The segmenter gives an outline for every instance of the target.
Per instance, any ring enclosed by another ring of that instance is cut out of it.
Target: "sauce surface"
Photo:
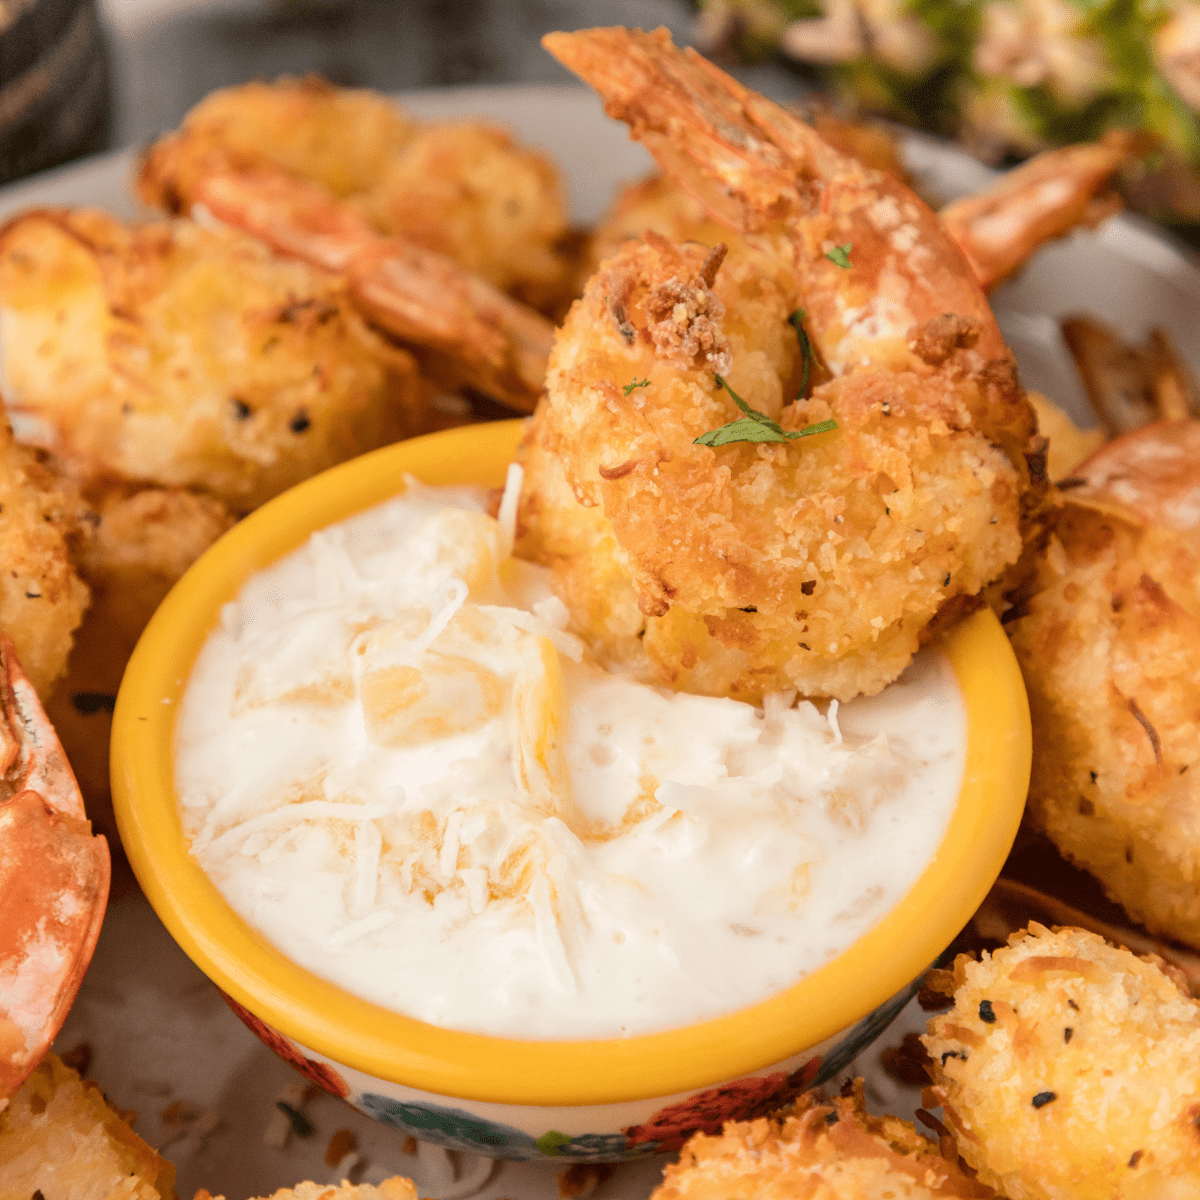
[[[484,491],[410,486],[405,495],[314,535],[305,546],[249,580],[205,643],[186,688],[176,729],[176,788],[190,849],[233,908],[295,962],[362,997],[438,1026],[518,1038],[596,1038],[657,1031],[719,1016],[786,988],[851,945],[900,900],[936,852],[956,800],[964,763],[965,718],[953,672],[941,654],[925,650],[900,680],[875,697],[821,710],[787,695],[768,697],[761,710],[733,700],[669,693],[600,670],[565,627],[567,615],[539,567],[510,558],[511,535],[484,511]]]

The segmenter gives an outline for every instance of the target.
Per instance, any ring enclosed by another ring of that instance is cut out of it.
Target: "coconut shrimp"
[[[178,132],[166,136],[148,151],[141,168],[137,190],[144,201],[178,216],[187,206],[197,183],[216,158],[237,169],[273,167],[315,183],[362,213],[378,234],[399,235],[421,248],[438,252],[487,283],[537,307],[558,305],[571,264],[561,249],[567,233],[566,208],[559,174],[548,156],[520,144],[502,127],[479,121],[416,123],[390,98],[367,90],[337,88],[316,77],[251,84],[214,91],[187,114]]]
[[[11,638],[27,674],[43,698],[48,696],[53,682],[66,668],[74,632],[80,623],[90,595],[73,562],[80,541],[86,536],[85,512],[76,489],[44,463],[39,452],[15,443],[4,409],[0,403],[0,559],[5,569],[0,572],[0,634]]]
[[[327,466],[419,431],[431,388],[413,357],[369,329],[340,279],[301,263],[282,260],[245,235],[179,221],[127,227],[101,213],[37,212],[17,218],[0,232],[0,315],[7,399],[23,435],[71,463],[74,474],[204,490],[243,512]]]
[[[1200,447],[1200,421],[1159,422],[1111,442],[1073,470],[1059,508],[1049,517],[1047,546],[1034,557],[1032,576],[1014,597],[1006,626],[1026,680],[1033,723],[1033,762],[1028,814],[1069,860],[1096,876],[1110,897],[1150,930],[1200,949],[1200,775],[1200,488],[1194,466]]]
[[[942,1106],[961,1155],[984,1182],[1012,1200],[1132,1200],[1195,1197],[1200,1191],[1200,1137],[1196,1136],[1200,1101],[1200,1007],[1161,959],[1138,957],[1078,928],[1049,929],[1034,923],[981,962],[960,955],[953,970],[954,1006],[931,1020],[924,1043],[931,1056],[935,1085],[923,1096],[927,1107]]]
[[[1017,272],[1044,244],[1082,226],[1091,228],[1121,208],[1120,198],[1106,185],[1129,157],[1123,143],[1111,138],[1103,144],[1081,144],[1045,152],[976,193],[948,205],[938,213],[947,232],[962,249],[981,286],[987,292]],[[592,237],[593,265],[614,253],[622,241],[650,229],[674,240],[697,240],[709,246],[729,237],[697,200],[660,175],[622,189]],[[857,126],[820,116],[810,123],[825,140],[860,161],[904,179],[898,160],[887,157],[873,139],[850,136]]]
[[[909,1123],[891,1116],[877,1117],[866,1112],[861,1078],[831,1101],[809,1091],[780,1113],[750,1121],[728,1122],[719,1135],[696,1134],[685,1145],[677,1162],[668,1165],[651,1200],[729,1200],[751,1196],[766,1200],[864,1200],[887,1197],[891,1200],[988,1200],[994,1192],[965,1173],[953,1152],[947,1154]]]
[[[1021,514],[1037,490],[1026,456],[1035,424],[985,297],[933,213],[894,178],[869,170],[828,146],[798,118],[746,90],[692,52],[674,50],[666,36],[614,29],[551,35],[548,48],[592,83],[683,187],[734,233],[725,247],[677,246],[658,236],[627,245],[593,278],[558,335],[544,399],[527,440],[521,519],[523,552],[548,564],[576,625],[604,661],[627,663],[650,680],[683,690],[749,699],[786,688],[843,699],[876,692],[901,672],[937,618],[960,612],[1019,554]],[[696,444],[739,417],[738,401],[778,427],[774,443]]]
[[[332,197],[324,187],[272,167],[239,168],[213,157],[191,182],[185,204],[198,215],[249,235],[277,252],[339,276],[357,312],[375,329],[414,352],[424,372],[444,387],[468,385],[520,411],[531,411],[542,386],[554,328],[542,315],[457,266],[450,258],[403,238],[380,236],[356,208]]]

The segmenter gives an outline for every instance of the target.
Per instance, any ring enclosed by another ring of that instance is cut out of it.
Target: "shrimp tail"
[[[322,187],[273,168],[212,168],[195,183],[190,200],[219,221],[239,229],[282,253],[347,277],[356,305],[374,326],[412,350],[428,373],[444,386],[468,385],[523,412],[531,411],[540,393],[554,328],[544,317],[462,269],[447,257],[401,238],[379,236],[356,210],[334,201]]]
[[[750,90],[690,49],[675,48],[665,28],[651,33],[615,27],[546,35],[542,45],[600,93],[609,115],[624,121],[667,173],[720,223],[739,233],[786,232],[792,241],[802,297],[825,360],[836,375],[869,358],[878,362],[881,340],[887,340],[898,365],[913,356],[904,348],[909,330],[951,313],[979,329],[975,352],[979,362],[1005,357],[1006,349],[990,308],[966,258],[931,209],[895,178],[870,168],[829,145],[799,117]],[[852,318],[873,304],[868,323]]]

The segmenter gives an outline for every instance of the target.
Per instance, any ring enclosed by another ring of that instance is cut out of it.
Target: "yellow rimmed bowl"
[[[385,448],[325,472],[273,500],[229,531],[181,579],[150,622],[129,664],[113,719],[112,788],[122,840],[141,885],[165,926],[246,1023],[280,1055],[361,1111],[405,1133],[460,1150],[508,1158],[615,1161],[676,1148],[697,1128],[716,1133],[725,1120],[759,1116],[843,1069],[898,1013],[923,972],[966,923],[997,876],[1017,830],[1027,788],[1031,754],[1029,716],[1023,684],[1007,640],[991,611],[975,612],[943,639],[966,706],[968,739],[964,779],[954,813],[935,857],[900,903],[846,951],[781,994],[729,1015],[665,1032],[623,1038],[569,1041],[514,1040],[438,1028],[367,1002],[297,966],[236,915],[188,852],[173,792],[174,717],[192,664],[221,610],[250,575],[300,546],[311,533],[402,492],[406,473],[430,484],[501,483],[521,434],[521,421],[454,429]]]

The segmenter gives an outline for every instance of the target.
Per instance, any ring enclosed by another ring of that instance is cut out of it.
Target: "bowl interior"
[[[282,1033],[338,1062],[384,1079],[444,1095],[490,1102],[544,1105],[607,1103],[697,1090],[771,1066],[831,1037],[874,1009],[925,969],[969,919],[994,881],[1014,838],[1027,791],[1031,750],[1028,707],[1019,671],[1006,637],[989,609],[972,614],[948,634],[943,644],[956,673],[967,714],[968,742],[963,787],[938,853],[900,903],[843,954],[783,992],[746,1009],[684,1028],[622,1039],[555,1041],[505,1039],[438,1028],[365,1001],[295,965],[235,914],[187,851],[173,792],[174,715],[192,664],[221,610],[250,574],[299,547],[311,533],[402,492],[406,473],[430,484],[502,483],[524,423],[509,421],[452,430],[388,447],[332,469],[276,498],[234,527],[189,570],[160,607],[135,650],[120,690],[113,719],[112,788],[122,840],[140,883],[162,921],[189,956],[220,988]]]

